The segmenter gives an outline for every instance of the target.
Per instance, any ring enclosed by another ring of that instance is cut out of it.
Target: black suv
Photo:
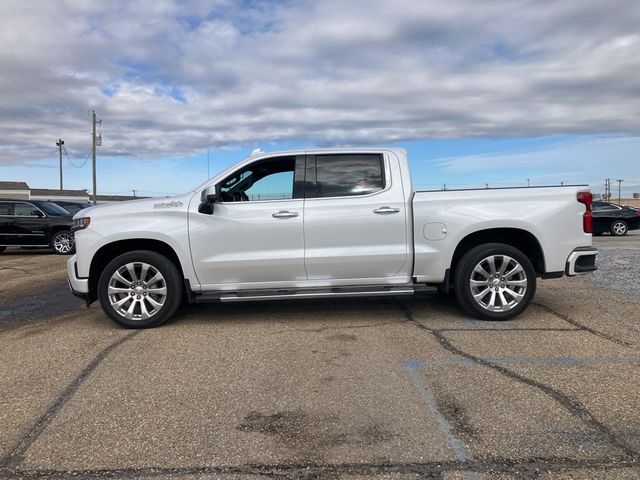
[[[73,223],[71,213],[59,206],[49,201],[19,200],[8,200],[0,199],[0,252],[4,251],[8,246],[31,247],[51,247],[57,255],[71,254],[75,251],[74,238],[70,230]]]

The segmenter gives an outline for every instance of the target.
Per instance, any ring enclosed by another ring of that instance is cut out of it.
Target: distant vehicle
[[[61,201],[56,200],[51,202],[60,206],[69,212],[73,216],[81,210],[92,206],[92,204],[83,202]]]
[[[43,247],[50,247],[56,253],[61,255],[75,253],[75,244],[71,228],[73,223],[71,214],[66,210],[53,202],[29,200],[0,200],[0,252],[11,246],[34,248]]]
[[[535,292],[537,278],[570,276],[595,270],[596,249],[591,246],[591,194],[586,186],[434,191],[413,191],[405,150],[397,149],[323,149],[254,154],[187,194],[173,198],[147,199],[92,207],[75,215],[73,227],[78,253],[68,260],[68,281],[73,292],[90,303],[98,299],[107,315],[128,328],[154,327],[173,316],[184,297],[193,302],[217,301],[224,302],[357,296],[410,295],[432,286],[445,293],[452,290],[467,312],[485,320],[508,320],[525,310]]]
[[[623,236],[627,234],[629,230],[640,229],[640,210],[632,207],[624,206],[602,201],[593,201],[593,235],[600,235],[608,231],[613,236]]]

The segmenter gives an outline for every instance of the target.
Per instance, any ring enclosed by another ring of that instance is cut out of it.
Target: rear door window
[[[14,209],[14,215],[22,217],[29,217],[38,216],[38,209],[34,205],[26,203],[16,203]]]
[[[315,155],[315,169],[316,173],[315,190],[315,197],[335,197],[365,195],[383,190],[385,185],[384,172],[384,165],[382,155],[378,154],[338,154],[334,155]]]

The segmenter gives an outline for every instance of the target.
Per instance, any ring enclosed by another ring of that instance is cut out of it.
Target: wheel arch
[[[476,246],[487,243],[500,243],[512,246],[523,252],[531,260],[537,275],[542,276],[545,272],[545,262],[544,253],[540,243],[536,236],[530,232],[519,228],[506,227],[504,228],[489,228],[473,232],[464,237],[457,245],[452,257],[451,266],[451,275],[454,272],[457,264],[465,253]]]
[[[49,228],[49,243],[51,243],[51,241],[56,234],[61,231],[71,231],[71,225],[54,225]]]
[[[178,256],[175,250],[168,244],[160,240],[144,238],[118,240],[102,246],[94,255],[91,261],[89,275],[89,302],[97,301],[98,282],[102,271],[107,264],[117,256],[131,251],[140,250],[152,251],[160,254],[166,257],[175,265],[184,281],[184,272]]]

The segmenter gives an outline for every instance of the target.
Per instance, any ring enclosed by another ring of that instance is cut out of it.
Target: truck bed
[[[591,246],[591,235],[583,232],[582,224],[585,207],[576,200],[578,192],[588,190],[587,185],[569,185],[563,186],[487,188],[422,191],[416,191],[412,199],[414,231],[414,276],[416,280],[428,283],[442,282],[454,256],[455,250],[462,240],[480,230],[493,229],[499,239],[501,234],[506,236],[514,232],[527,232],[533,236],[545,252],[544,273],[550,274],[564,271],[567,258],[576,246]]]

